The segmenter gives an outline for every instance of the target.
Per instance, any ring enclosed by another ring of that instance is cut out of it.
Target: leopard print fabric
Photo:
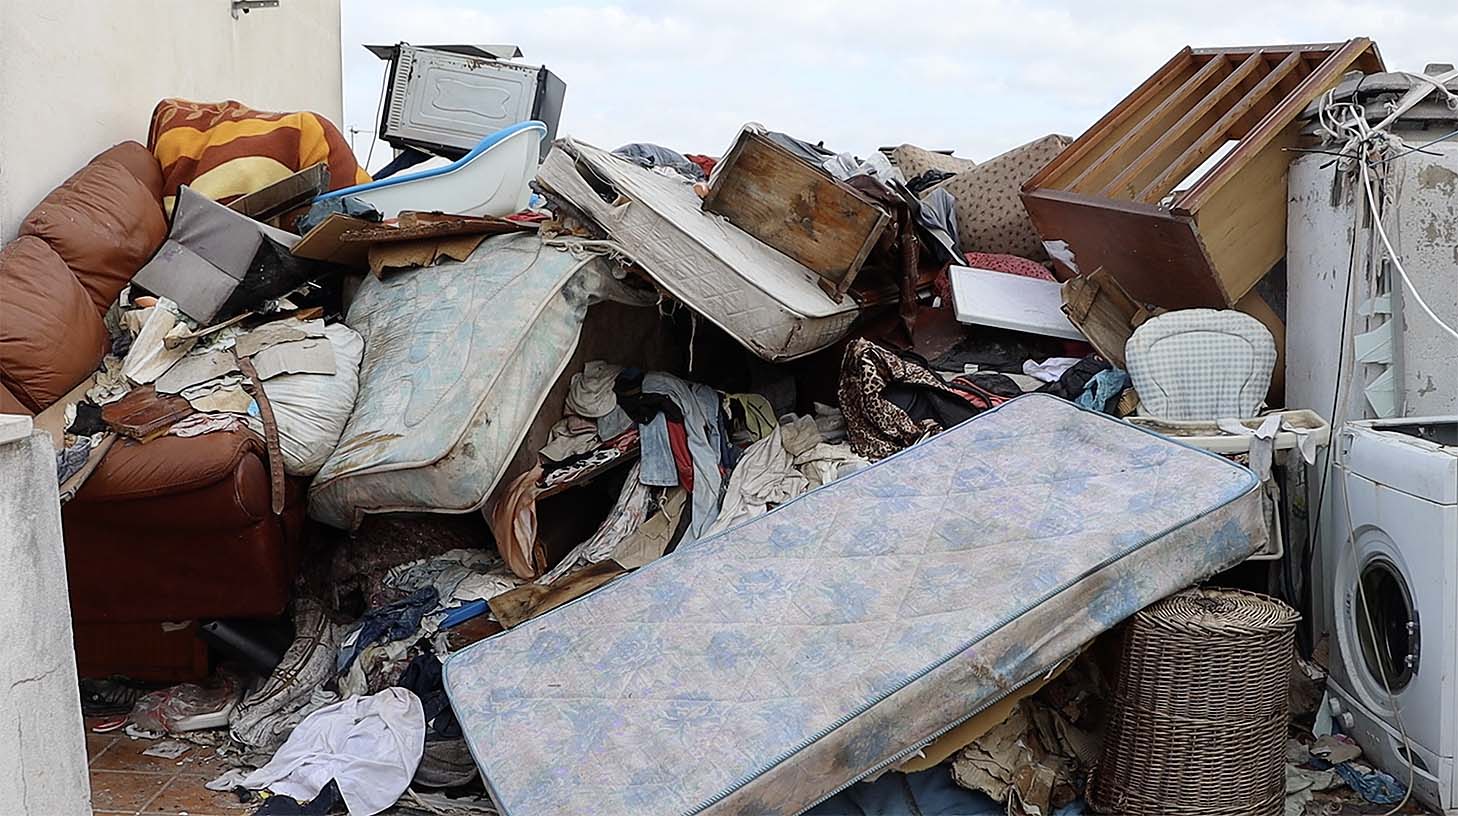
[[[930,387],[957,396],[962,396],[946,385],[939,376],[930,370],[864,338],[857,338],[849,343],[842,361],[838,392],[842,412],[845,418],[849,440],[853,452],[873,461],[887,457],[943,429],[939,423],[930,419],[918,422],[901,409],[883,397],[886,386],[903,383]]]

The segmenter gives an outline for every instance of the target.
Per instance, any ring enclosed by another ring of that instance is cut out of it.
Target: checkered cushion
[[[1169,312],[1148,320],[1136,329],[1126,345],[1126,367],[1140,399],[1142,414],[1175,420],[1212,420],[1227,417],[1250,417],[1258,414],[1268,389],[1276,357],[1275,343],[1269,330],[1255,318],[1235,310],[1192,309]]]

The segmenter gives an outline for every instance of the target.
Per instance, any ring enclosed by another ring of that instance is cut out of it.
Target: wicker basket
[[[1097,811],[1125,816],[1280,816],[1285,793],[1284,756],[1287,736],[1288,686],[1298,613],[1277,600],[1245,591],[1196,589],[1160,601],[1139,612],[1126,627],[1114,702],[1102,754],[1088,789],[1088,801]]]

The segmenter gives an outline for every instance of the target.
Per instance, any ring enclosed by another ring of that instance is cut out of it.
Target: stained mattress
[[[462,513],[480,508],[492,491],[552,386],[575,350],[585,313],[610,272],[601,256],[575,254],[545,246],[534,234],[519,233],[486,238],[467,260],[396,273],[385,279],[367,276],[346,316],[346,323],[366,340],[358,396],[340,442],[310,485],[309,514],[317,520],[341,528],[356,528],[367,513],[402,511]]]
[[[591,145],[560,139],[539,170],[538,181],[548,194],[596,222],[623,251],[669,293],[720,327],[757,356],[770,361],[789,360],[825,348],[843,337],[857,315],[857,305],[848,298],[838,303],[822,290],[815,273],[787,256],[758,241],[720,217],[702,212],[701,202],[688,183],[639,166]]]
[[[872,772],[887,767],[1043,672],[1141,607],[1243,560],[1265,540],[1258,481],[1246,468],[1049,396],[1027,395],[734,528],[692,544],[577,601],[460,652],[446,663],[446,687],[488,788],[504,815],[796,814]]]

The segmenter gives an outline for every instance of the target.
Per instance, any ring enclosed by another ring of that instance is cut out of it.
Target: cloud
[[[1334,41],[1361,35],[1376,38],[1389,66],[1418,71],[1428,61],[1458,59],[1458,3],[1326,1],[1299,3],[1242,0],[1200,5],[1134,0],[1080,4],[1064,0],[975,0],[959,3],[906,0],[893,4],[863,0],[743,0],[732,5],[702,0],[589,3],[418,0],[406,5],[382,0],[344,0],[346,126],[369,131],[373,125],[383,65],[359,46],[363,43],[509,42],[521,45],[528,63],[546,64],[568,83],[561,132],[610,148],[631,141],[655,141],[686,152],[722,153],[744,121],[753,121],[843,150],[861,153],[908,141],[981,159],[1051,131],[1077,135],[1184,45],[1211,46]],[[375,167],[388,153],[376,147]],[[356,144],[364,153],[368,132]]]

